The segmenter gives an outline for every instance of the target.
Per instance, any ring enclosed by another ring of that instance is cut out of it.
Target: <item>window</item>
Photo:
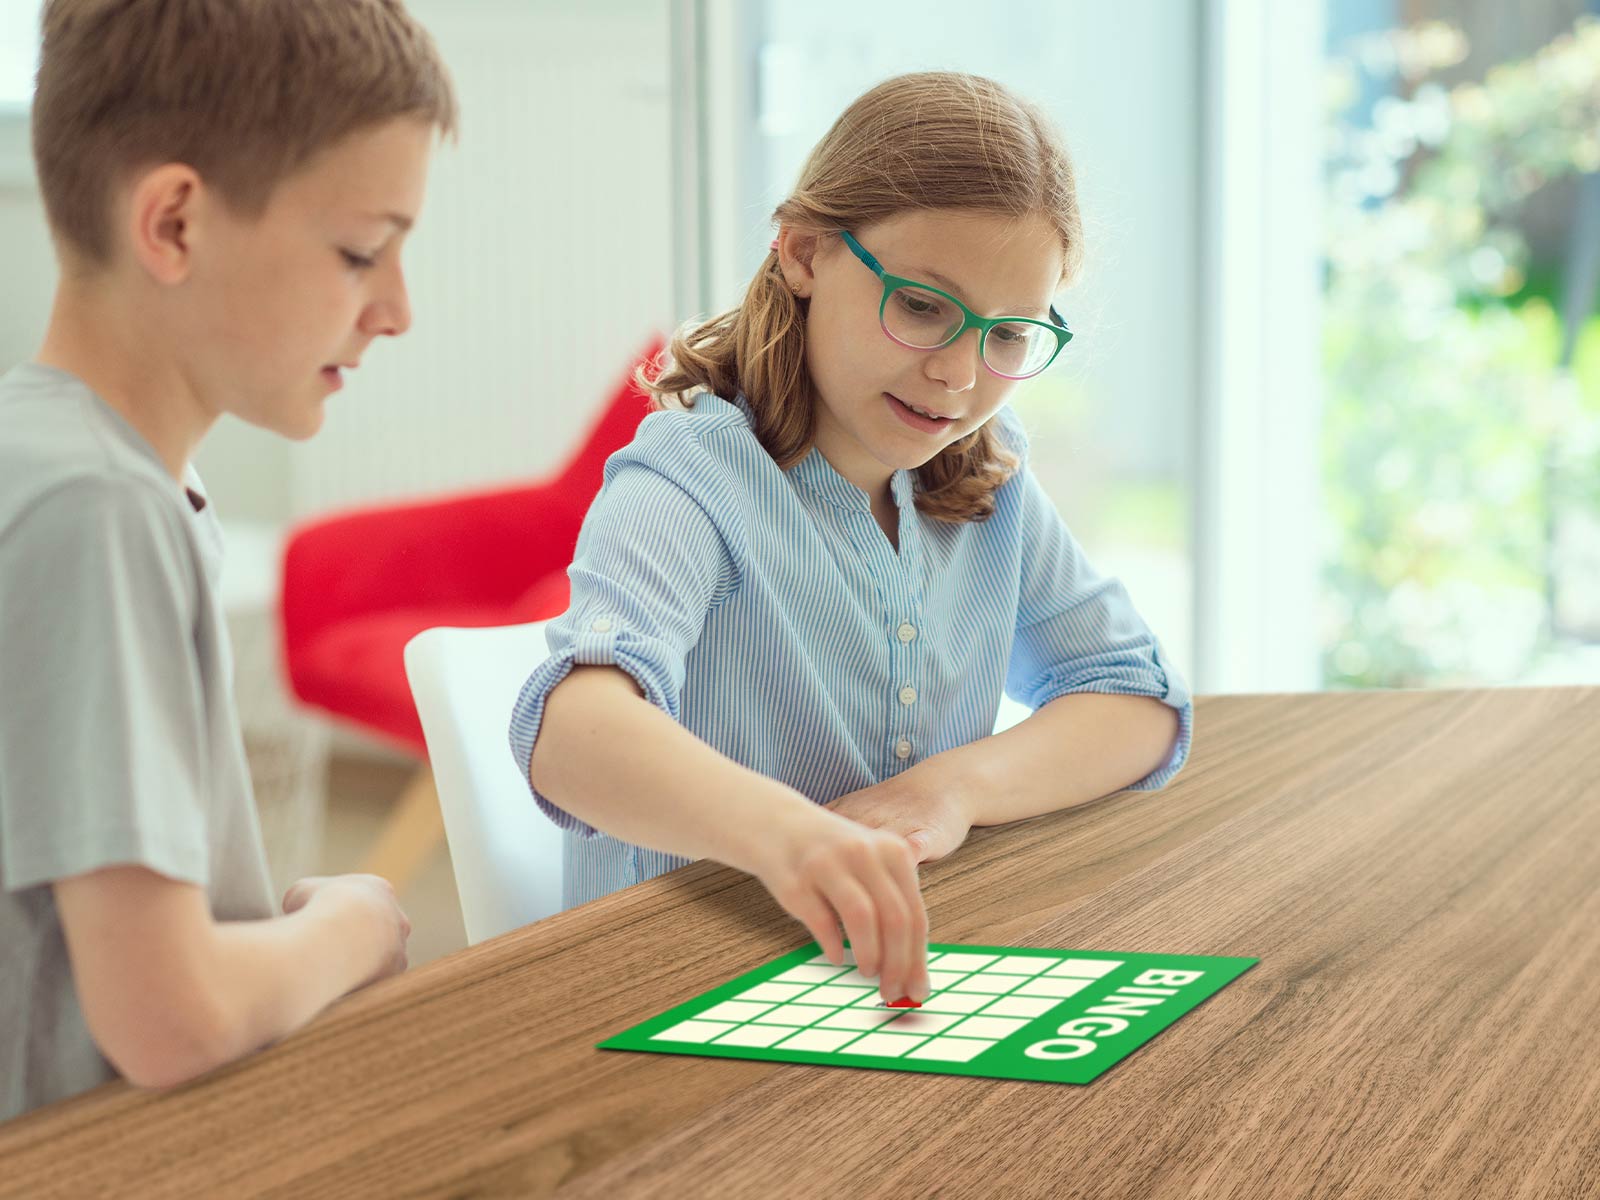
[[[0,186],[32,183],[32,166],[28,143],[27,113],[33,90],[37,62],[39,5],[37,0],[0,0]]]
[[[39,6],[36,0],[0,0],[0,118],[25,111],[32,94],[37,59]]]
[[[1329,687],[1600,681],[1600,296],[1600,22],[1564,0],[1531,0],[1510,21],[1499,7],[1462,0],[1419,0],[1389,12],[1331,6],[1329,31],[1323,364],[1326,405],[1321,431],[1322,499],[1329,533],[1322,574],[1322,664]]]

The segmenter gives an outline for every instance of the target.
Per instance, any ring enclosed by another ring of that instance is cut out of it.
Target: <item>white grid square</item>
[[[994,1042],[948,1037],[935,1037],[906,1056],[912,1059],[967,1062],[995,1044]]]
[[[931,1013],[918,1010],[902,1012],[882,1027],[885,1032],[931,1034],[939,1033],[962,1019],[962,1014]]]
[[[1089,986],[1094,981],[1085,979],[1052,978],[1047,975],[1031,979],[1015,989],[1015,994],[1021,996],[1046,996],[1060,998],[1071,996]]]
[[[865,986],[877,989],[879,979],[862,974],[857,967],[848,972],[835,978],[828,980],[829,984],[837,986]]]
[[[1024,977],[1013,975],[991,975],[986,972],[981,972],[964,978],[951,986],[950,991],[956,993],[974,992],[992,994],[1000,994],[1010,991],[1023,981]]]
[[[1029,1024],[1026,1020],[1001,1017],[975,1016],[967,1019],[948,1031],[951,1036],[996,1039],[1004,1038]]]
[[[775,1042],[790,1035],[793,1027],[753,1024],[739,1026],[717,1038],[714,1044],[721,1045],[733,1045],[745,1047],[769,1047]]]
[[[837,967],[830,964],[804,964],[789,969],[777,975],[770,982],[819,984],[835,980],[846,971],[846,967]]]
[[[877,1032],[867,1034],[849,1045],[846,1053],[897,1058],[926,1040],[925,1036],[911,1036]]]
[[[997,956],[962,953],[945,953],[938,958],[938,969],[942,971],[975,971],[996,960]]]
[[[795,1033],[776,1047],[780,1049],[806,1050],[820,1052],[831,1052],[860,1035],[855,1031],[843,1029],[819,1028],[808,1028]]]
[[[901,1014],[895,1010],[859,1008],[850,1008],[835,1013],[817,1022],[817,1026],[865,1031],[876,1028],[894,1019]]]
[[[875,989],[868,987],[847,987],[828,984],[813,989],[805,996],[805,1003],[844,1006],[853,1004],[867,996],[875,994]]]
[[[1027,956],[1005,956],[995,963],[984,969],[988,972],[1023,975],[1036,975],[1061,960],[1049,957]]]
[[[921,1011],[936,1012],[971,1013],[989,1003],[992,998],[988,993],[973,993],[945,992],[933,995],[922,1005]]]
[[[930,988],[935,991],[947,989],[960,979],[965,977],[965,972],[945,972],[931,969],[929,973]]]
[[[1120,961],[1076,958],[1067,958],[1046,973],[1051,976],[1064,976],[1089,979],[1099,979],[1124,964]]]
[[[742,1001],[762,1001],[773,1003],[791,1000],[803,993],[812,989],[813,985],[801,984],[783,984],[770,982],[757,985],[733,998]]]
[[[792,1026],[801,1026],[808,1025],[836,1011],[826,1007],[797,1004],[785,1004],[778,1007],[754,1019],[759,1023]]]
[[[725,1023],[694,1020],[687,1020],[653,1035],[651,1040],[661,1040],[691,1043],[705,1043],[735,1027]]]
[[[765,1003],[755,1003],[731,1000],[722,1002],[698,1014],[697,1019],[738,1023],[753,1019],[768,1011],[773,1006]]]
[[[1052,997],[1039,997],[1012,995],[996,1000],[981,1011],[982,1015],[1032,1018],[1042,1015],[1057,1006],[1058,1000]]]

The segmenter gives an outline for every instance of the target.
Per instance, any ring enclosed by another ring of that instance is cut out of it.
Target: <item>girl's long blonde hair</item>
[[[774,223],[826,234],[859,229],[909,211],[961,209],[1021,218],[1041,214],[1057,228],[1064,252],[1064,282],[1075,273],[1082,259],[1082,231],[1072,167],[1061,137],[1040,110],[992,80],[957,72],[903,74],[879,84],[850,105],[808,157],[794,191],[773,213]],[[675,335],[658,369],[639,373],[657,408],[682,407],[700,390],[728,398],[742,393],[752,409],[756,436],[782,469],[804,458],[813,441],[817,398],[805,358],[805,302],[791,294],[774,250],[761,266],[738,307]],[[994,492],[1015,472],[1017,461],[987,424],[951,445],[918,470],[917,508],[933,518],[952,523],[982,521],[995,509]]]

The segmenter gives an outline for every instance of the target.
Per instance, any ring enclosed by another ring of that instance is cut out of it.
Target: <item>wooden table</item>
[[[1255,968],[1088,1087],[597,1051],[593,1043],[806,941],[751,879],[702,863],[456,955],[353,997],[277,1048],[174,1093],[149,1096],[115,1084],[0,1126],[0,1193],[9,1196],[569,1196],[1597,1197],[1600,1188],[1600,689],[1207,697],[1193,763],[1165,793],[1123,795],[1012,827],[978,831],[953,858],[924,870],[934,941],[1260,956]]]

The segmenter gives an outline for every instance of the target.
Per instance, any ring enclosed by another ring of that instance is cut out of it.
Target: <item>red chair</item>
[[[341,513],[309,521],[292,532],[285,547],[281,608],[283,656],[292,691],[308,705],[349,721],[424,763],[397,805],[363,867],[403,888],[443,833],[423,736],[406,677],[402,649],[415,634],[435,626],[500,626],[545,619],[564,612],[570,595],[566,569],[571,563],[582,519],[600,487],[605,460],[629,442],[648,408],[648,398],[632,379],[633,366],[577,453],[559,475],[535,484]],[[663,349],[656,338],[637,361],[649,361]]]

